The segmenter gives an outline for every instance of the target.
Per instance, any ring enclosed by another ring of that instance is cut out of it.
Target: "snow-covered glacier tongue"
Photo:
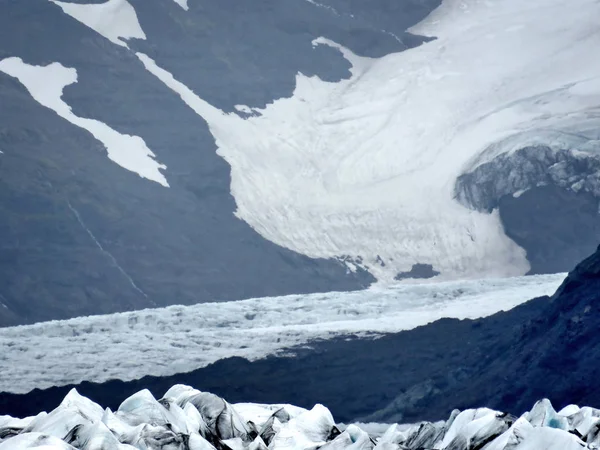
[[[391,424],[382,435],[370,435],[367,431],[377,427],[354,424],[349,425],[337,424],[327,408],[319,403],[309,410],[286,404],[231,404],[218,396],[183,385],[174,385],[159,401],[146,389],[127,398],[114,413],[72,390],[55,410],[21,419],[0,415],[0,450],[50,449],[63,450],[212,450],[320,449],[387,450],[477,450],[574,450],[598,448],[600,444],[600,410],[572,405],[556,412],[548,400],[539,401],[533,408],[519,417],[485,408],[454,411],[448,420],[433,423],[427,422],[411,425]]]
[[[293,96],[278,100],[245,116],[212,114],[210,108],[198,112],[207,120],[222,155],[232,166],[232,192],[236,200],[236,214],[269,240],[312,257],[343,257],[349,265],[363,266],[384,282],[409,271],[416,264],[429,264],[440,277],[470,277],[556,271],[562,263],[569,267],[591,251],[600,235],[596,189],[600,93],[600,61],[592,56],[600,45],[597,18],[600,14],[598,1],[584,0],[568,5],[559,0],[486,2],[449,0],[411,31],[437,38],[416,48],[378,58],[361,57],[330,39],[315,39],[314,45],[338,48],[351,64],[351,78],[334,83],[299,74]],[[512,194],[519,205],[529,198],[531,187],[556,186],[560,192],[540,190],[555,200],[549,209],[555,213],[576,203],[588,208],[571,208],[562,220],[562,227],[543,225],[555,217],[538,216],[532,208],[513,206],[498,210],[504,197]],[[551,247],[556,242],[570,242],[552,252],[542,250],[540,241]],[[499,186],[493,189],[481,181],[484,172]],[[513,223],[516,215],[522,223]]]

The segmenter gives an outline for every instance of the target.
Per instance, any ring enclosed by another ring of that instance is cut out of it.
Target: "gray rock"
[[[456,179],[455,196],[465,206],[484,212],[489,212],[498,209],[506,234],[525,250],[531,266],[530,274],[564,272],[594,250],[600,238],[600,218],[598,214],[598,203],[600,199],[600,152],[593,147],[595,140],[578,139],[574,148],[557,149],[542,145],[525,147],[511,153],[503,153]]]

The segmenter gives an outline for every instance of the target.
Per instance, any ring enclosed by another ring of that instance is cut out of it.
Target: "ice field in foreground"
[[[421,450],[426,449],[465,450],[479,449],[492,450],[526,450],[530,449],[563,450],[597,448],[600,443],[600,410],[570,405],[557,413],[548,400],[537,401],[532,410],[519,417],[485,408],[452,411],[449,420],[432,423],[426,422],[406,426],[392,425],[380,436],[371,436],[358,425],[337,426],[330,411],[323,405],[316,405],[310,410],[287,405],[230,404],[218,396],[182,385],[174,385],[159,401],[146,389],[127,398],[115,412],[102,407],[72,390],[54,411],[23,419],[0,415],[0,450],[40,449],[73,450],[131,450],[135,449],[202,450],[216,449],[247,450],[285,449],[296,450],[314,449],[331,450],[343,449],[364,450]]]

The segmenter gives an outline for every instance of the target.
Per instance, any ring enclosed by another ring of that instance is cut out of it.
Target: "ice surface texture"
[[[597,448],[600,443],[600,410],[572,405],[556,413],[548,399],[536,403],[532,410],[518,417],[485,408],[454,411],[448,420],[434,423],[427,422],[411,425],[390,425],[381,436],[371,436],[358,425],[338,426],[327,408],[319,404],[309,410],[288,405],[232,404],[213,394],[182,385],[174,385],[159,401],[146,389],[127,398],[114,413],[71,390],[54,411],[22,419],[0,416],[0,450],[50,449],[63,450],[211,450],[261,450],[272,449],[307,450],[311,449],[394,450],[575,450]],[[372,425],[361,427],[367,429],[380,428]]]
[[[553,293],[565,277],[561,274],[520,278],[414,285],[402,285],[387,289],[372,289],[363,292],[319,294],[264,298],[222,303],[208,303],[188,307],[178,306],[111,315],[42,323],[34,325],[0,329],[0,391],[25,393],[32,389],[90,381],[102,382],[111,379],[131,380],[148,375],[164,376],[194,370],[223,358],[238,356],[254,360],[317,339],[327,339],[350,334],[369,337],[416,328],[444,317],[475,318],[488,316],[502,310],[508,310],[532,298]]]

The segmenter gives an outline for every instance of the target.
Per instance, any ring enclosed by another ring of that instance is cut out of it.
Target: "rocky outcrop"
[[[464,174],[457,179],[455,190],[456,198],[465,205],[481,211],[489,212],[499,207],[501,199],[508,195],[518,197],[528,190],[542,186],[554,186],[564,189],[568,189],[575,193],[590,193],[596,198],[600,198],[600,143],[598,143],[598,153],[581,152],[575,149],[566,149],[556,150],[548,146],[528,146],[511,153],[504,153]]]
[[[440,274],[440,272],[436,271],[431,264],[426,264],[418,263],[413,265],[410,271],[398,273],[395,277],[395,280],[414,279],[427,279],[432,278]]]
[[[526,250],[532,273],[553,273],[566,271],[591,252],[600,239],[599,203],[600,199],[600,140],[570,137],[562,140],[560,147],[540,144],[526,146],[491,157],[457,179],[454,192],[457,200],[467,207],[488,213],[497,209],[507,235]],[[492,146],[482,157],[498,151]]]

